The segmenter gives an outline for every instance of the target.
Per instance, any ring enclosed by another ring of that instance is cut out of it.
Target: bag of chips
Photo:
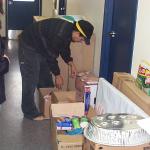
[[[136,85],[141,89],[148,95],[150,96],[150,63],[146,62],[147,61],[142,61],[140,65],[139,66],[138,72],[136,80]]]

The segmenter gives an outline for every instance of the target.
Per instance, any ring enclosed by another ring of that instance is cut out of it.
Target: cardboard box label
[[[80,142],[79,146],[78,144],[76,145],[73,144],[73,145],[67,143],[67,144],[62,143],[64,144],[59,144],[58,149],[59,150],[82,150],[82,146]]]

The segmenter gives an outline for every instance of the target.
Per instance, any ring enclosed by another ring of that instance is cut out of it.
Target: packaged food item
[[[61,118],[57,119],[56,126],[57,126],[57,130],[71,130],[72,128],[72,123],[70,118],[66,117],[65,118]]]
[[[91,91],[89,86],[85,86],[85,87],[84,91],[85,89],[84,96],[85,110],[85,116],[87,114],[90,106],[90,103]]]
[[[73,128],[75,129],[80,128],[79,119],[78,117],[73,117],[71,121],[72,121]]]
[[[87,127],[88,123],[88,118],[86,116],[82,116],[80,120],[80,126],[83,128]]]
[[[146,62],[147,61],[142,61],[142,62],[139,66],[138,72],[136,80],[136,85],[141,89],[148,95],[150,96],[150,63]]]

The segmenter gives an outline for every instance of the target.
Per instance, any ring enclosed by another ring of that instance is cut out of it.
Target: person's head
[[[86,41],[84,42],[88,45],[90,44],[90,40],[93,33],[94,28],[92,24],[89,22],[85,20],[80,20],[74,23],[74,27],[72,35],[72,41],[75,42],[79,42]]]

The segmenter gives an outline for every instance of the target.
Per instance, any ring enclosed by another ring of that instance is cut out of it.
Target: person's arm
[[[64,85],[63,77],[61,75],[57,75],[56,77],[55,75],[55,84],[56,88],[61,89],[62,89],[63,83]]]
[[[60,54],[62,58],[70,67],[71,71],[71,75],[73,78],[76,77],[77,73],[77,70],[75,64],[73,62],[73,58],[71,56],[70,45],[68,44],[67,43],[64,49],[61,49]]]
[[[48,51],[48,48],[47,51],[48,55],[49,53],[49,57],[48,61],[50,68],[51,72],[55,75],[55,87],[59,89],[62,89],[63,84],[64,84],[63,78],[60,73],[60,69],[58,65],[57,57],[59,56],[59,50],[58,52],[59,46],[60,44],[61,46],[61,41],[57,36],[51,41],[51,45],[49,46],[49,50],[53,50],[52,51]]]
[[[74,65],[73,61],[69,61],[71,62],[68,62],[68,66],[69,65],[71,70],[71,74],[72,78],[75,78],[77,74],[77,70],[75,64]]]

